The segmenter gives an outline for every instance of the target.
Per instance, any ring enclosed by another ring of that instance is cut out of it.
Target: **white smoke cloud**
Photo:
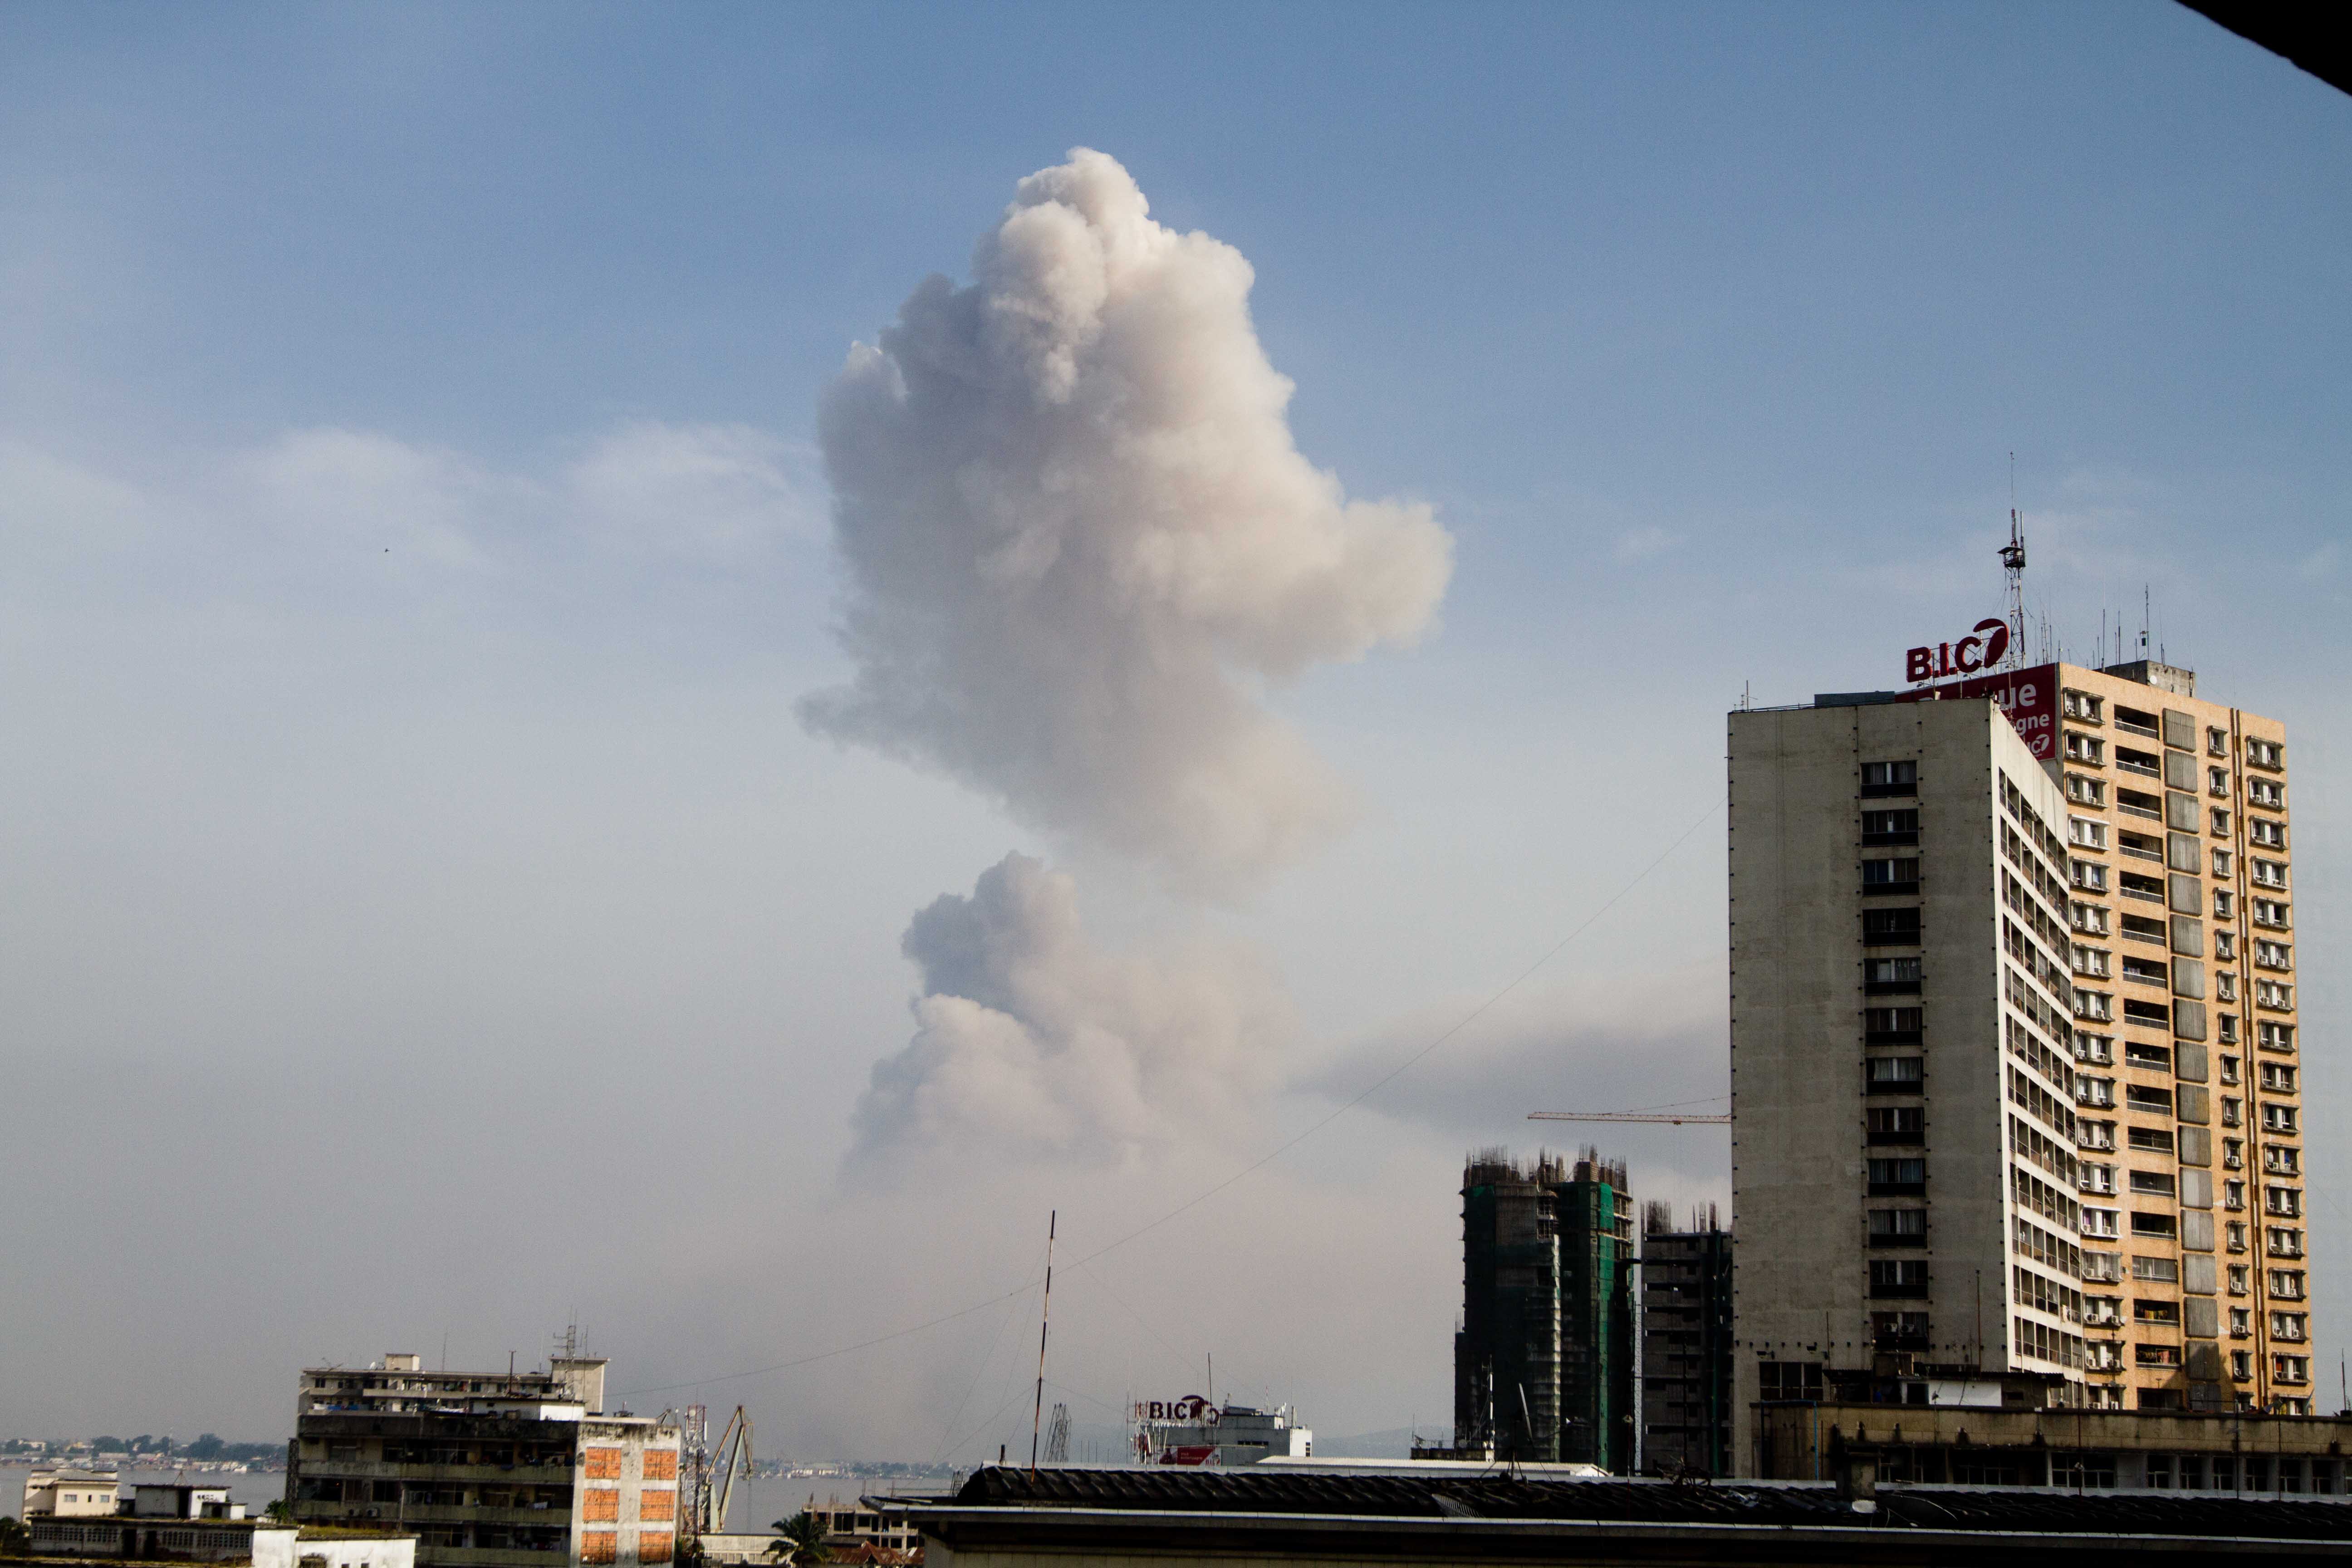
[[[983,873],[971,896],[945,895],[913,918],[901,948],[922,972],[915,1037],[903,1051],[879,1064],[854,1115],[860,1160],[883,1172],[904,1170],[904,1161],[983,1146],[1019,1159],[1136,1167],[1159,1152],[1243,1132],[1272,1081],[1279,1047],[1290,1030],[1290,1011],[1270,976],[1245,954],[1202,943],[1151,958],[1104,952],[1081,930],[1074,881],[1015,853]]]
[[[1353,500],[1295,448],[1285,413],[1293,385],[1267,363],[1248,316],[1252,268],[1231,246],[1157,225],[1132,177],[1111,157],[1081,148],[1064,164],[1025,178],[999,226],[978,244],[970,287],[933,276],[915,289],[877,346],[858,345],[824,399],[821,436],[847,582],[843,636],[858,667],[850,684],[807,698],[800,712],[813,729],[948,773],[1048,830],[1143,859],[1193,891],[1244,887],[1328,834],[1344,814],[1344,792],[1303,741],[1256,700],[1253,684],[1412,639],[1426,627],[1449,577],[1451,541],[1424,504]]]

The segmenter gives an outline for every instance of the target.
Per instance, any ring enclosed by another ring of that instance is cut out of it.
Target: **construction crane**
[[[738,1481],[748,1475],[751,1466],[751,1423],[743,1406],[739,1405],[727,1424],[708,1468],[698,1479],[698,1496],[694,1500],[698,1534],[723,1533],[732,1494]]]
[[[1729,1124],[1733,1118],[1727,1114],[1539,1111],[1528,1114],[1528,1119],[1534,1121],[1580,1122],[1696,1124]]]

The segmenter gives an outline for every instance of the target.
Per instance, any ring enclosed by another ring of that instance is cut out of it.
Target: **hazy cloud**
[[[812,727],[950,773],[1047,829],[1143,858],[1192,889],[1241,886],[1291,858],[1336,826],[1345,797],[1325,766],[1255,695],[1253,683],[1412,639],[1426,626],[1450,575],[1450,541],[1424,504],[1353,500],[1295,448],[1285,413],[1293,385],[1268,364],[1248,316],[1252,268],[1231,246],[1157,225],[1132,178],[1109,156],[1080,149],[1065,164],[1030,176],[974,258],[975,282],[960,289],[936,275],[918,287],[877,346],[857,346],[824,400],[821,435],[847,581],[842,636],[858,668],[851,684],[811,696],[801,711]]]
[[[878,1064],[852,1119],[859,1141],[852,1166],[904,1173],[907,1161],[960,1163],[982,1152],[1009,1161],[1133,1166],[1155,1152],[1241,1133],[1273,1081],[1276,1054],[1291,1028],[1290,1012],[1272,977],[1245,953],[1202,942],[1148,956],[1106,952],[1090,942],[1080,925],[1074,881],[1015,853],[981,876],[971,897],[945,895],[913,918],[901,948],[921,971],[915,1037],[904,1050]]]

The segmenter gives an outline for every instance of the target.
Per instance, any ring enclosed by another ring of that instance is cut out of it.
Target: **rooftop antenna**
[[[2013,450],[2011,454],[2011,538],[1999,552],[2005,571],[2007,588],[2007,616],[2011,634],[2001,668],[2013,669],[2023,667],[2024,648],[2023,575],[2027,560],[2020,514],[2015,503],[2015,466]]]

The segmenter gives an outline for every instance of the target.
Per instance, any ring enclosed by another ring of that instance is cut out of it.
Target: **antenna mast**
[[[2007,616],[2011,635],[2001,667],[2011,669],[2024,667],[2023,577],[2027,558],[2019,510],[2015,504],[2014,452],[2011,453],[2012,501],[2011,511],[2011,539],[1999,552],[2005,571],[2007,588]]]
[[[1057,1211],[1049,1211],[1049,1236],[1041,1311],[1040,1360],[1033,1416],[1033,1445],[1030,1469],[1032,1480],[1036,1476],[1042,1422],[1042,1396],[1046,1360],[1046,1334],[1049,1322],[1052,1258],[1057,1221]]]

